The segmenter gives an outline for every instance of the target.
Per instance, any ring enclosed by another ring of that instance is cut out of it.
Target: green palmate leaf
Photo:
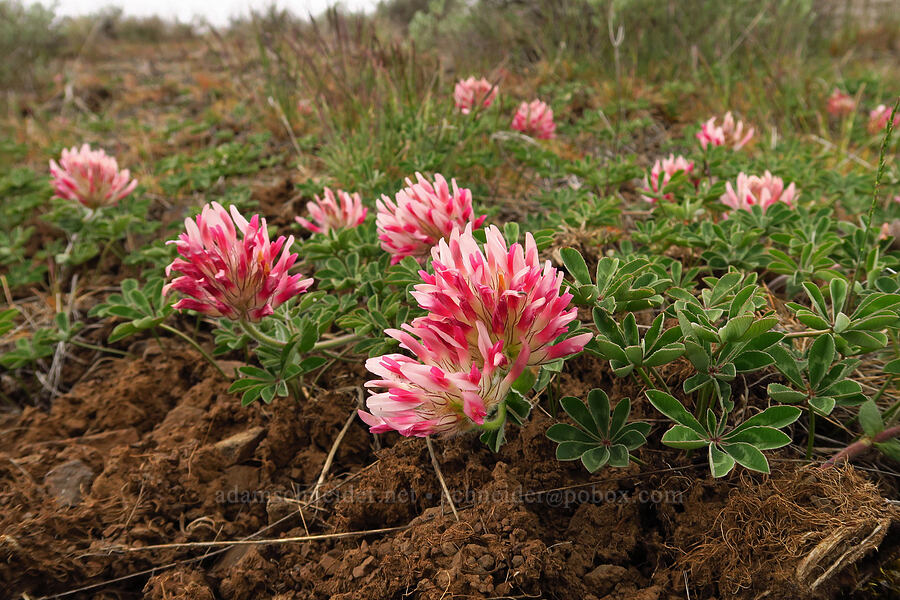
[[[585,452],[581,457],[582,462],[586,469],[591,473],[595,472],[607,463],[611,457],[611,450],[604,446],[595,447]],[[627,452],[626,452],[624,465],[618,465],[614,464],[611,466],[628,466]],[[557,455],[560,453],[558,448]]]
[[[609,425],[610,419],[610,406],[608,397],[604,391],[596,388],[590,391],[588,395],[588,407],[594,421],[598,428],[596,432],[591,432],[599,435],[601,439],[610,436],[610,429]],[[619,428],[615,428],[614,431]]]
[[[749,350],[743,352],[735,358],[734,364],[737,371],[741,373],[756,371],[774,364],[775,360],[771,355],[761,351]]]
[[[723,450],[739,464],[749,469],[767,474],[770,472],[768,463],[764,455],[757,448],[752,445],[747,443],[740,442],[732,444],[723,444]]]
[[[549,439],[558,443],[573,441],[588,444],[597,443],[601,441],[599,438],[588,434],[588,433],[569,424],[557,423],[548,428],[546,434]]]
[[[788,435],[781,431],[772,427],[760,426],[753,426],[731,432],[724,437],[725,442],[730,443],[744,442],[752,445],[761,450],[767,450],[780,448],[790,443],[791,439]]]
[[[900,294],[882,294],[876,293],[868,296],[862,300],[852,316],[854,320],[861,319],[875,314],[885,310],[893,309],[900,306]]]
[[[886,314],[879,314],[856,320],[849,324],[849,328],[853,330],[870,330],[877,331],[889,327],[896,327],[900,321],[900,316],[894,313],[890,312]]]
[[[561,399],[560,402],[564,409],[581,427],[590,432],[598,432],[599,429],[592,416],[589,410],[579,398],[568,396]]]
[[[651,367],[655,367],[670,363],[684,354],[685,350],[685,345],[678,343],[672,343],[656,350],[648,357],[644,359],[644,365]]]
[[[615,360],[622,363],[629,363],[629,359],[624,350],[624,349],[607,339],[597,336],[594,341],[601,354],[602,357],[608,360]]]
[[[799,321],[805,325],[815,330],[827,330],[830,326],[829,322],[823,318],[807,310],[800,310],[796,312],[796,316]]]
[[[731,435],[746,429],[753,427],[767,427],[779,429],[787,426],[795,422],[802,413],[802,409],[792,406],[772,406],[760,413],[749,418],[736,428],[732,430]]]
[[[873,438],[884,430],[884,423],[880,412],[876,404],[873,400],[868,400],[860,406],[859,413],[859,422],[865,433],[869,438]]]
[[[572,441],[564,441],[557,446],[556,456],[558,460],[575,460],[581,458],[582,455],[590,450],[597,448],[595,444]]]
[[[709,444],[709,462],[712,474],[715,478],[719,478],[728,474],[733,468],[735,464],[735,459],[723,451],[715,444]]]
[[[824,297],[818,287],[814,284],[810,282],[805,282],[802,284],[813,305],[817,312],[823,316],[828,314],[827,308],[827,304]]]
[[[592,283],[589,271],[582,255],[576,250],[572,248],[562,248],[560,252],[564,265],[576,282],[582,285],[589,285]]]
[[[797,365],[797,360],[789,350],[781,345],[777,345],[766,350],[775,360],[775,366],[794,386],[801,388],[805,388],[805,381]]]
[[[708,371],[710,363],[710,358],[707,350],[699,344],[691,340],[686,340],[684,344],[685,350],[685,354],[696,370],[701,373],[705,373]]]
[[[717,332],[722,343],[727,343],[736,341],[742,337],[747,331],[752,323],[754,318],[753,314],[746,314],[731,319]]]
[[[870,352],[886,347],[888,339],[885,333],[873,331],[863,331],[849,330],[842,333],[840,337],[848,343],[858,347],[861,352]]]
[[[807,394],[801,393],[781,384],[773,383],[768,385],[767,392],[770,397],[777,402],[790,403],[797,403],[806,400]]]
[[[706,437],[707,433],[703,426],[697,420],[679,401],[670,395],[658,390],[648,390],[645,393],[653,406],[662,413],[672,420],[691,429],[702,437]]]
[[[836,403],[835,399],[830,397],[821,397],[817,396],[809,399],[809,404],[815,412],[823,416],[828,416],[833,410]]]
[[[843,309],[847,297],[848,289],[848,285],[847,281],[841,278],[834,278],[829,283],[829,292],[831,297],[832,307],[832,315],[836,318],[839,311]]]
[[[883,371],[887,374],[891,374],[895,375],[900,374],[900,359],[896,359],[889,362],[884,366]]]
[[[851,322],[849,318],[842,312],[840,312],[836,315],[834,324],[833,329],[835,333],[840,333],[846,330],[850,326]]]
[[[609,447],[608,452],[609,459],[608,462],[611,467],[623,468],[629,466],[629,455],[628,448],[620,443]],[[582,459],[584,463],[584,457]]]
[[[710,382],[713,379],[705,373],[697,373],[686,380],[683,384],[683,389],[685,393],[691,393]]]
[[[813,387],[817,387],[831,366],[834,360],[835,350],[835,345],[834,338],[829,334],[819,335],[809,350],[809,363],[808,370],[810,383]]]
[[[613,412],[609,427],[609,435],[612,436],[619,432],[624,425],[630,413],[630,398],[624,398],[618,402]]]
[[[709,444],[708,440],[701,436],[691,428],[680,424],[676,424],[669,429],[662,437],[662,442],[666,445],[677,448],[686,449],[694,449],[703,447]]]
[[[625,446],[630,452],[642,446],[646,443],[646,434],[649,433],[650,425],[646,423],[636,423],[630,425],[623,429],[617,437],[616,441]],[[633,427],[637,425],[646,425],[646,432]]]

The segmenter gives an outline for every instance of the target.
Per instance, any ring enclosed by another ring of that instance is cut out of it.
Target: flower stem
[[[240,320],[240,325],[247,334],[258,342],[264,345],[278,347],[283,347],[287,345],[287,342],[279,340],[262,332],[253,324],[244,320]],[[323,350],[341,346],[348,343],[355,341],[361,338],[355,334],[348,334],[319,342],[312,347],[311,351]]]
[[[507,410],[507,406],[505,400],[498,406],[498,409],[495,418],[489,421],[486,421],[479,426],[482,430],[491,431],[498,429],[503,426],[506,420]]]
[[[164,330],[174,334],[178,336],[190,344],[215,368],[223,377],[228,378],[228,377],[212,356],[203,349],[196,340],[193,339],[182,332],[166,324],[160,324],[159,327]]]
[[[97,351],[110,353],[118,355],[124,357],[130,356],[129,353],[119,350],[111,348],[107,348],[73,339],[68,340],[68,342],[76,346]]]
[[[336,337],[331,339],[318,342],[313,346],[313,350],[323,350],[336,347],[361,339],[360,337],[355,334],[347,334],[345,335]]]
[[[244,320],[240,320],[239,323],[244,331],[247,334],[261,344],[268,346],[284,347],[287,343],[263,333],[254,325],[248,321]]]

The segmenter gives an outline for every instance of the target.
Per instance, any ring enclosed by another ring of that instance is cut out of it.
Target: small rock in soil
[[[72,506],[79,504],[82,498],[81,486],[89,486],[94,476],[93,470],[80,460],[76,459],[62,464],[49,471],[46,476],[44,482],[50,493],[60,504]]]
[[[599,566],[584,577],[585,582],[592,590],[598,594],[607,594],[613,590],[618,583],[631,580],[627,569],[620,566],[608,564],[604,564]]]
[[[223,466],[230,466],[241,463],[252,457],[255,449],[265,432],[264,427],[255,427],[246,431],[240,432],[216,443],[214,448],[221,458],[223,462]]]
[[[352,572],[352,576],[357,579],[365,576],[372,568],[374,564],[375,560],[375,556],[368,556],[361,564],[354,568]]]

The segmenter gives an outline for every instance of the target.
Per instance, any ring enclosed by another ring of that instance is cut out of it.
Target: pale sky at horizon
[[[338,2],[347,9],[353,11],[363,10],[370,11],[377,5],[378,0],[293,0],[156,0],[150,2],[145,0],[56,0],[56,14],[60,16],[81,16],[94,13],[106,7],[115,6],[121,7],[127,16],[158,16],[190,23],[194,17],[202,17],[217,26],[228,24],[229,16],[248,16],[250,9],[261,10],[274,3],[281,8],[286,8],[298,16],[316,15]],[[40,4],[49,5],[54,4],[53,0],[42,0]]]

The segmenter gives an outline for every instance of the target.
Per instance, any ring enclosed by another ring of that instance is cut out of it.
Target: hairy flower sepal
[[[750,418],[731,430],[727,430],[727,413],[721,418],[717,418],[711,409],[707,409],[703,424],[696,418],[674,397],[658,390],[647,390],[646,395],[653,406],[675,423],[662,437],[662,442],[668,446],[689,450],[707,447],[711,472],[715,478],[726,476],[737,463],[748,469],[769,474],[769,464],[762,451],[780,448],[791,443],[791,437],[780,430],[796,421],[801,413],[800,409],[790,406],[773,406]]]
[[[609,399],[605,392],[599,389],[594,389],[589,392],[587,406],[579,399],[574,397],[565,397],[560,400],[561,405],[569,416],[576,422],[577,427],[568,424],[558,423],[551,426],[546,433],[547,437],[559,444],[555,456],[560,460],[575,460],[580,458],[586,469],[592,474],[608,463],[611,467],[627,467],[631,460],[636,460],[630,453],[646,443],[646,437],[651,428],[650,423],[640,422],[627,423],[631,405],[629,398],[624,398],[617,403],[615,409],[611,411]]]

